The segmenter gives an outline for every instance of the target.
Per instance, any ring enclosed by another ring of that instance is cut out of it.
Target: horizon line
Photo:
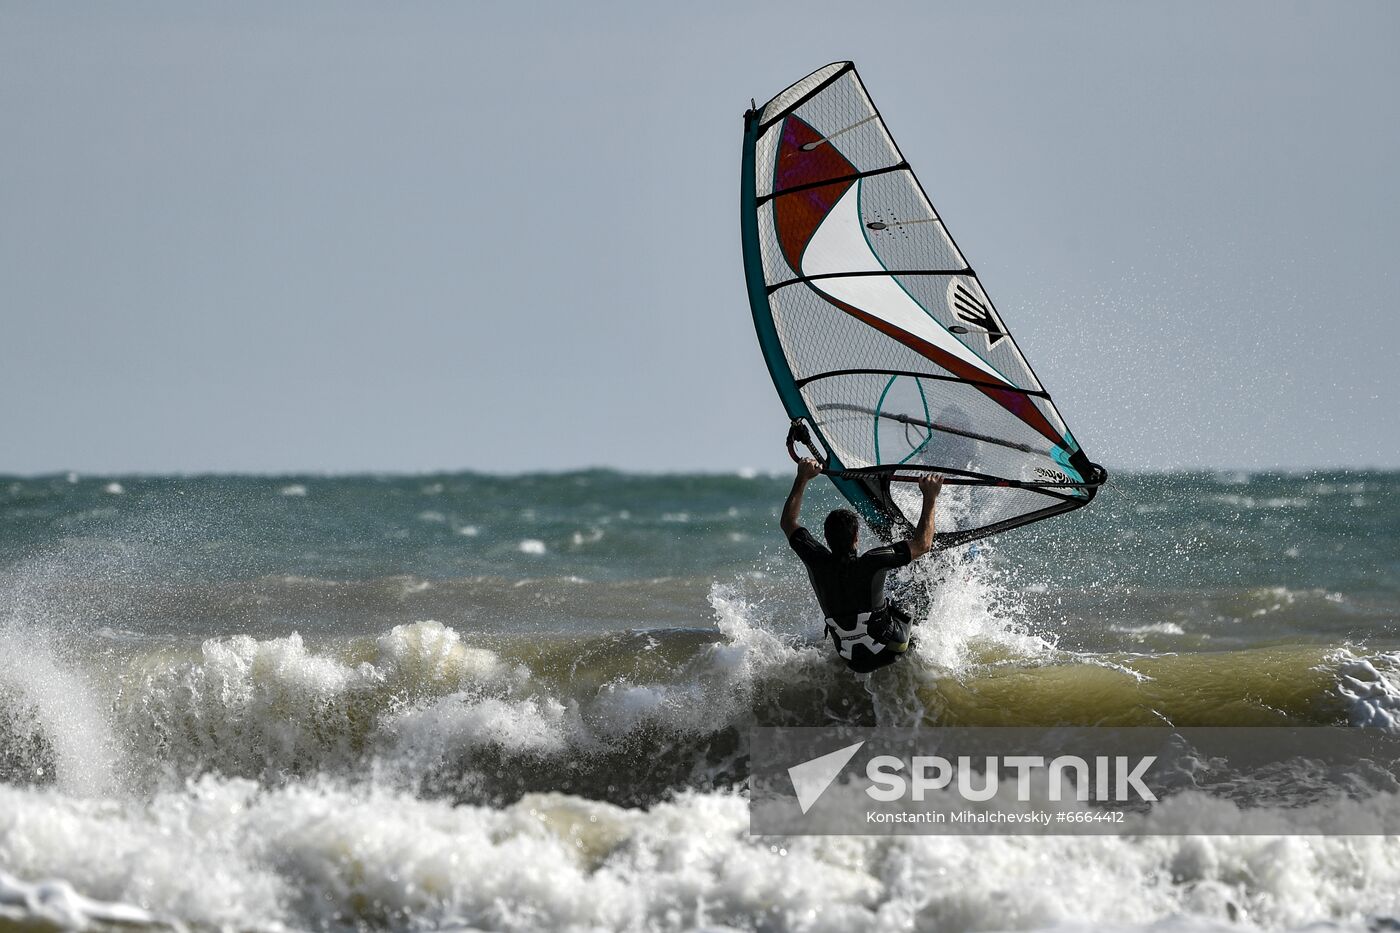
[[[374,469],[226,470],[208,469],[160,471],[134,470],[101,471],[69,469],[28,472],[0,472],[0,481],[18,481],[63,478],[75,483],[83,478],[124,479],[171,479],[217,477],[259,479],[320,478],[324,479],[433,477],[438,476],[473,476],[497,478],[516,478],[605,473],[642,477],[736,477],[748,479],[786,477],[791,471],[787,469],[766,469],[746,466],[724,469],[677,470],[673,469],[632,469],[604,464],[554,469],[487,470],[467,467],[443,469]],[[1237,466],[1163,467],[1108,467],[1109,475],[1141,476],[1205,474],[1267,474],[1297,476],[1318,473],[1400,473],[1400,466],[1373,465],[1319,465],[1251,467]]]

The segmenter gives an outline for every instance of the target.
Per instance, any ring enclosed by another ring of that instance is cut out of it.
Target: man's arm
[[[943,477],[934,475],[921,477],[918,484],[923,499],[921,514],[913,536],[908,542],[911,559],[917,559],[931,550],[935,533],[934,520],[934,510],[937,497],[942,488]]]
[[[800,525],[799,521],[803,495],[808,482],[821,473],[821,464],[814,459],[808,458],[799,462],[793,486],[783,508],[780,520],[780,526],[785,536],[790,538]]]

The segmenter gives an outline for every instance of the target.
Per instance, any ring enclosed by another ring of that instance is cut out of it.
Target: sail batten
[[[950,546],[1080,507],[1092,499],[1105,473],[1084,454],[899,149],[851,63],[837,62],[817,70],[746,116],[742,195],[745,266],[756,330],[775,385],[790,417],[808,424],[828,456],[828,467],[839,489],[876,525],[892,532],[917,515],[917,497],[894,481],[930,471],[963,477],[940,501],[939,544]]]

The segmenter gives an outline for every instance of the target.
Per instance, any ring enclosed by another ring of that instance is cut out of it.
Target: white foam
[[[279,490],[279,495],[286,497],[305,497],[308,493],[308,489],[304,484],[296,483],[282,486]]]
[[[539,683],[524,666],[507,664],[490,651],[462,646],[458,632],[434,622],[399,627],[379,640],[380,658],[374,665],[386,680],[385,691],[399,678],[436,698],[385,718],[378,726],[387,769],[399,774],[414,773],[452,754],[491,744],[507,751],[557,755],[579,753],[624,739],[635,730],[652,727],[685,735],[710,735],[746,720],[757,683],[778,671],[789,681],[813,674],[829,677],[831,669],[812,648],[792,645],[789,639],[752,624],[749,605],[718,586],[710,595],[724,640],[705,647],[659,682],[639,682],[620,677],[592,691],[559,694],[553,681]]]
[[[1305,507],[1311,505],[1310,499],[1296,497],[1275,497],[1259,498],[1231,494],[1214,497],[1215,501],[1228,505],[1249,509],[1263,508],[1270,509],[1293,508]]]
[[[576,709],[553,698],[534,697],[512,700],[459,693],[443,698],[424,708],[412,710],[388,719],[384,734],[392,737],[392,768],[421,768],[455,754],[486,746],[495,746],[513,753],[560,754],[582,734]]]
[[[1338,664],[1336,675],[1338,679],[1337,692],[1347,702],[1349,720],[1352,725],[1384,729],[1388,731],[1400,731],[1400,653],[1380,654],[1368,657],[1359,657],[1344,651],[1335,654],[1329,660]]]
[[[257,799],[257,787],[250,782],[204,780],[185,790],[149,799],[80,799],[49,790],[24,790],[0,785],[0,864],[31,888],[64,885],[81,897],[75,912],[94,920],[106,914],[140,924],[145,917],[166,916],[196,926],[253,928],[274,926],[296,885],[265,861],[260,841],[241,834],[261,829],[248,823],[249,804]],[[25,908],[26,919],[44,916]],[[67,929],[86,929],[86,924],[63,925]],[[90,910],[87,899],[105,902]]]
[[[377,639],[373,658],[357,663],[309,649],[299,634],[260,641],[246,635],[204,641],[198,658],[185,663],[156,660],[122,711],[134,745],[166,748],[166,755],[152,766],[170,765],[176,777],[184,770],[214,767],[226,773],[252,776],[282,773],[312,766],[331,771],[350,770],[361,761],[362,745],[395,721],[387,711],[394,699],[411,703],[468,690],[509,694],[529,676],[525,669],[505,663],[493,651],[463,645],[457,632],[439,623],[426,621],[398,626]],[[163,774],[144,775],[163,783]]]
[[[406,597],[434,590],[434,584],[428,580],[418,579],[411,576],[405,576],[397,579],[400,597]]]
[[[524,539],[519,542],[517,548],[522,554],[537,555],[544,555],[547,551],[546,545],[543,541],[536,539]]]
[[[82,801],[49,792],[0,787],[0,860],[14,877],[0,879],[0,904],[27,920],[41,915],[24,897],[44,877],[67,905],[54,915],[72,920],[107,915],[137,923],[161,916],[212,928],[314,928],[352,925],[438,928],[668,930],[765,928],[773,931],[1049,929],[1117,930],[1292,929],[1323,922],[1331,929],[1363,929],[1368,917],[1394,915],[1400,883],[1400,841],[1384,837],[1243,835],[1080,838],[1061,836],[762,837],[749,835],[746,803],[731,793],[686,793],[643,812],[557,793],[529,795],[500,809],[423,799],[375,787],[350,788],[321,782],[262,791],[247,782],[206,778],[185,789],[144,801]],[[1255,831],[1277,825],[1276,816],[1184,794],[1150,819],[1164,828],[1206,809],[1223,828]],[[1338,802],[1292,817],[1336,828],[1368,816],[1364,805]],[[828,795],[854,792],[838,784]]]
[[[104,492],[111,495],[122,495],[125,491],[121,483],[113,481],[106,484],[103,488]]]
[[[602,540],[604,536],[604,531],[600,528],[594,527],[590,527],[587,532],[579,531],[575,531],[571,536],[571,544],[575,547],[596,543]]]
[[[122,904],[107,903],[83,897],[69,883],[59,880],[43,881],[27,884],[0,870],[0,921],[8,921],[22,929],[85,930],[97,925],[125,926],[129,927],[163,925],[155,915],[135,907]]]
[[[1133,626],[1111,626],[1115,630],[1128,634],[1142,636],[1155,634],[1168,635],[1184,635],[1184,630],[1180,624],[1173,622],[1162,622]]]
[[[453,690],[468,686],[484,689],[509,689],[521,685],[529,674],[524,668],[506,663],[494,652],[488,649],[463,645],[459,632],[439,622],[429,620],[395,627],[376,641],[378,655],[374,667],[381,678],[417,692]]]

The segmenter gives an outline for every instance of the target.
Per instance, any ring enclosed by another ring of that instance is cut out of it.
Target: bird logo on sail
[[[955,314],[959,319],[983,330],[987,333],[989,347],[993,346],[1006,335],[988,307],[961,282],[957,282],[953,285],[951,298]],[[955,333],[967,333],[966,328],[952,328]]]

